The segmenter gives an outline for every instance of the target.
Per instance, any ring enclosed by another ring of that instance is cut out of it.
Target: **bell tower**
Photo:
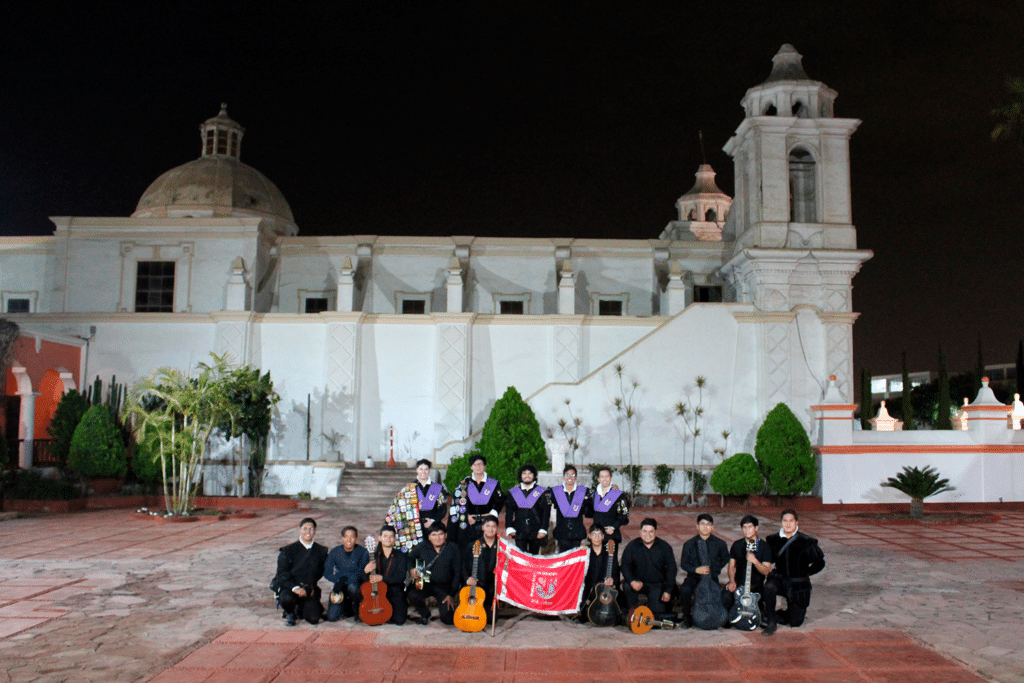
[[[873,253],[857,249],[851,206],[849,140],[861,121],[834,117],[835,91],[805,74],[801,55],[788,43],[773,57],[773,68],[766,81],[748,90],[741,102],[746,115],[724,149],[735,161],[735,198],[724,232],[735,236],[733,255],[720,271],[730,284],[737,302],[753,304],[754,312],[746,319],[755,340],[758,390],[757,412],[762,416],[779,401],[810,405],[819,401],[829,376],[836,375],[836,387],[844,397],[853,398],[852,327],[857,315],[852,309],[852,279]]]
[[[849,162],[849,140],[861,121],[834,117],[833,107],[837,93],[822,83],[810,78],[803,69],[801,56],[792,45],[785,44],[774,57],[772,70],[766,81],[748,90],[742,101],[745,117],[724,149],[734,160],[736,190],[734,208],[737,250],[747,247],[856,249],[856,233],[852,221]]]

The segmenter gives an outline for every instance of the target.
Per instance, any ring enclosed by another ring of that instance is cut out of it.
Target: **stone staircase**
[[[346,466],[338,485],[338,496],[329,500],[340,506],[357,509],[383,517],[399,491],[406,485],[415,481],[415,470],[401,464],[393,468],[378,466],[371,468],[365,468],[356,463]]]

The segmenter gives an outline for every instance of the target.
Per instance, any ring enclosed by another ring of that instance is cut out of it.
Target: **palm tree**
[[[1003,105],[993,110],[992,114],[1000,120],[991,133],[994,141],[1006,136],[1014,137],[1024,146],[1024,77],[1014,77],[1007,80],[1007,99]]]
[[[910,513],[912,518],[919,519],[923,517],[923,503],[924,499],[942,492],[955,490],[956,487],[948,485],[949,480],[945,478],[940,479],[937,470],[929,466],[922,469],[915,467],[905,466],[902,472],[882,483],[881,486],[894,488],[911,497]]]

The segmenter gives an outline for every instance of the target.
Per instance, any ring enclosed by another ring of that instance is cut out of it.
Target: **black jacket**
[[[727,543],[719,537],[712,535],[706,542],[710,567],[710,577],[717,582],[723,569],[728,566],[730,557]],[[699,545],[700,536],[697,535],[685,542],[681,553],[680,568],[688,574],[694,574],[697,568],[704,565],[700,558]]]
[[[328,552],[326,547],[315,542],[308,551],[299,541],[295,542],[281,548],[278,555],[276,576],[282,591],[289,591],[298,586],[314,587],[323,575]]]

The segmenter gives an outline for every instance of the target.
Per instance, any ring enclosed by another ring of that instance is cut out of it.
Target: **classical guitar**
[[[587,616],[590,622],[596,626],[602,627],[613,626],[617,624],[621,616],[621,610],[617,602],[618,590],[602,582],[594,586],[592,599],[587,609]],[[615,547],[614,541],[607,541],[607,569],[605,579],[606,581],[612,577]]]
[[[754,568],[748,561],[744,587],[738,587],[736,591],[736,598],[729,616],[729,622],[736,628],[741,630],[752,631],[757,629],[761,622],[761,617],[758,604],[760,597],[758,593],[751,592],[751,579]],[[757,538],[752,542],[746,542],[746,552],[751,553],[756,553],[758,546]]]
[[[382,581],[375,583],[368,581],[361,586],[362,600],[359,607],[359,617],[363,623],[373,626],[384,624],[390,620],[394,611],[386,596],[386,584]],[[369,535],[365,542],[368,551],[373,555],[376,548],[376,539]],[[379,562],[375,573],[383,576],[385,572],[380,568]],[[399,551],[392,548],[392,553]],[[382,552],[380,559],[384,560]]]
[[[674,623],[670,621],[655,619],[652,611],[645,605],[639,605],[630,610],[628,617],[628,623],[632,632],[636,634],[644,634],[656,627],[661,629],[670,630],[676,627]]]
[[[485,597],[485,591],[478,586],[466,586],[461,589],[459,596],[459,604],[455,611],[454,623],[457,628],[464,632],[477,632],[482,630],[486,627],[487,621],[486,612],[484,607]],[[479,559],[481,552],[481,543],[478,539],[474,544],[473,551],[473,558],[472,577],[478,581],[478,574]]]

